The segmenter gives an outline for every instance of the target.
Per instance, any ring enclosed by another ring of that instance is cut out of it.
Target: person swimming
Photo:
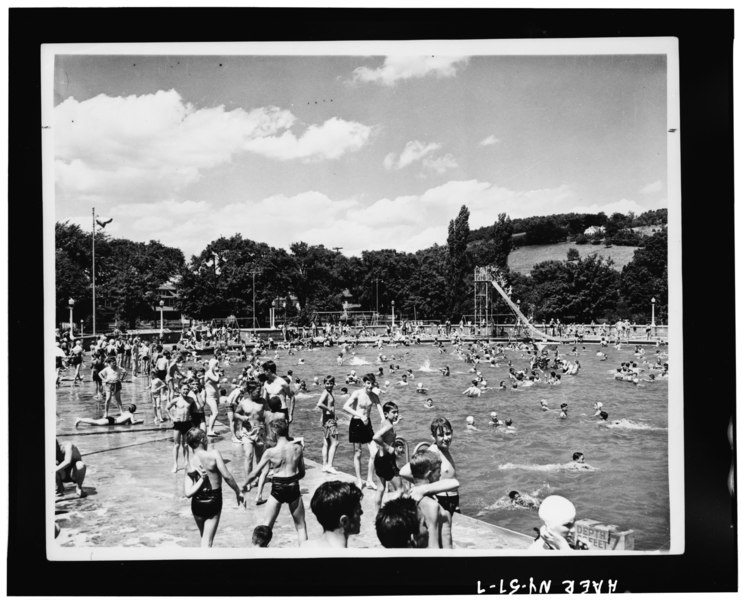
[[[512,506],[521,508],[534,509],[538,507],[539,501],[527,495],[523,495],[516,490],[509,491],[508,497]]]
[[[496,427],[500,425],[501,425],[501,421],[498,419],[497,412],[491,412],[490,415],[490,420],[489,425]]]
[[[481,391],[478,386],[478,380],[472,380],[472,385],[465,390],[462,395],[470,397],[478,397],[481,395]]]
[[[474,431],[478,431],[478,429],[475,425],[475,421],[474,417],[470,415],[466,417],[466,428],[469,430]]]
[[[433,408],[433,402],[432,398],[427,398],[424,405],[426,409],[427,408]]]

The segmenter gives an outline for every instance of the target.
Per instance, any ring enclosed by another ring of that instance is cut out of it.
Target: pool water
[[[291,357],[280,351],[279,373],[291,369],[295,378],[307,379],[309,395],[298,395],[292,433],[305,436],[308,456],[321,462],[320,411],[315,408],[322,386],[313,387],[313,377],[336,376],[335,403],[342,409],[341,388],[358,389],[343,382],[352,368],[358,375],[384,368],[382,403],[392,399],[399,407],[401,419],[394,430],[409,442],[410,453],[418,442],[431,440],[429,423],[437,416],[444,416],[453,424],[454,436],[451,448],[461,486],[461,509],[464,514],[529,535],[540,522],[535,511],[505,505],[502,499],[512,489],[539,499],[551,494],[565,495],[577,506],[578,518],[589,518],[635,531],[635,550],[665,549],[669,544],[668,444],[667,439],[668,388],[666,380],[634,384],[614,380],[612,370],[623,361],[636,360],[633,346],[619,350],[612,347],[604,349],[610,358],[602,362],[595,356],[599,346],[593,345],[566,359],[579,360],[582,367],[576,376],[562,375],[562,384],[554,386],[542,383],[515,391],[495,390],[500,379],[510,388],[507,364],[497,368],[481,362],[478,367],[488,384],[488,390],[477,399],[461,395],[472,379],[471,367],[447,347],[444,355],[431,345],[381,349],[390,362],[377,364],[378,349],[358,347],[340,368],[336,365],[337,349],[304,350]],[[335,467],[353,474],[352,446],[347,440],[348,415],[342,417]],[[490,411],[496,411],[500,420],[511,418],[517,432],[510,434],[488,425]],[[576,450],[582,452],[593,471],[572,471],[564,468]],[[528,369],[529,359],[524,351],[505,350],[515,369]],[[600,400],[612,426],[599,426],[593,403]],[[407,387],[398,386],[403,370],[412,369],[415,377]],[[474,416],[479,431],[466,430],[466,416]],[[568,419],[559,419],[559,405],[568,402]],[[451,376],[440,375],[438,367],[450,366]],[[551,410],[541,411],[539,400],[546,399]],[[424,400],[429,397],[434,400],[434,408],[424,408]],[[428,394],[417,394],[415,389],[421,381]],[[400,364],[401,370],[390,373],[388,363]],[[376,430],[380,424],[376,410],[371,417]],[[362,464],[364,478],[366,471],[365,449]],[[654,348],[648,348],[645,357],[654,354]]]
[[[340,433],[335,468],[353,474],[352,446],[347,440],[349,416],[342,412],[342,386],[351,392],[359,387],[343,383],[351,368],[361,375],[384,368],[382,403],[392,399],[399,407],[401,419],[394,430],[408,441],[410,453],[418,442],[431,441],[430,421],[440,415],[452,422],[454,435],[451,447],[460,484],[462,513],[528,535],[540,524],[536,511],[511,506],[503,500],[512,489],[540,500],[551,494],[565,495],[576,505],[578,516],[634,530],[635,550],[668,549],[670,540],[668,464],[668,381],[633,383],[614,381],[612,370],[623,361],[636,360],[633,347],[604,349],[610,358],[602,362],[596,357],[597,345],[588,345],[569,361],[579,360],[582,367],[577,376],[563,375],[559,386],[542,383],[515,391],[510,388],[507,364],[495,368],[483,362],[478,367],[489,386],[479,399],[462,396],[473,376],[468,365],[447,346],[444,355],[431,345],[381,349],[390,362],[377,364],[378,348],[360,346],[338,367],[337,348],[304,349],[291,356],[281,349],[277,362],[279,375],[291,368],[294,376],[308,381],[308,394],[298,394],[291,434],[304,437],[306,456],[321,463],[320,411],[315,408],[323,386],[313,386],[313,377],[336,376],[335,394]],[[153,429],[145,377],[123,386],[122,402],[135,402],[146,421],[141,432],[130,432],[125,441],[118,435],[90,435],[98,430],[74,430],[74,415],[101,416],[102,405],[93,398],[94,387],[86,367],[82,386],[62,385],[56,406],[58,434],[85,436],[85,452],[89,454],[129,445],[134,453],[140,448],[157,448],[164,453],[171,453],[170,432]],[[582,452],[593,470],[574,471],[564,468],[576,450]],[[505,354],[516,370],[529,368],[529,356],[524,352],[506,349]],[[490,411],[497,411],[499,419],[513,419],[515,434],[488,425]],[[599,425],[593,404],[600,400],[612,426]],[[235,362],[225,368],[230,380],[238,375],[246,363]],[[233,446],[227,457],[235,466],[243,464],[238,446]],[[407,368],[416,376],[407,387],[397,385]],[[474,416],[479,431],[466,430],[466,416]],[[559,419],[559,404],[569,403],[568,419]],[[232,469],[239,483],[245,480],[242,468]],[[437,369],[449,365],[451,376],[442,376]],[[427,389],[426,395],[414,392],[421,381]],[[376,410],[371,417],[375,431],[380,425]],[[546,399],[551,410],[543,412],[539,400]],[[368,457],[364,449],[362,465],[365,478]],[[432,397],[435,407],[425,409],[424,400]],[[505,380],[508,390],[496,390],[499,380]],[[401,366],[399,371],[390,372],[389,363]],[[646,357],[654,355],[655,347],[647,347]],[[222,406],[219,421],[228,422]],[[572,349],[562,345],[561,353]]]

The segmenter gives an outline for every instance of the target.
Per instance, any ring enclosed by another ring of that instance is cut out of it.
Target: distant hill
[[[527,276],[535,264],[550,260],[565,261],[567,256],[567,251],[571,248],[577,249],[582,259],[586,258],[592,255],[599,255],[605,259],[612,258],[614,262],[614,268],[619,271],[633,259],[633,255],[637,247],[627,246],[615,246],[608,248],[602,245],[578,245],[573,243],[566,242],[550,245],[524,246],[510,253],[508,260],[508,265],[511,270]]]

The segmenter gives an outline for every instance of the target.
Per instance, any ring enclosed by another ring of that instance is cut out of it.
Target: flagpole
[[[92,234],[92,326],[94,339],[96,336],[96,294],[95,271],[95,235],[96,231],[95,210],[93,206],[92,213],[92,227],[93,225]]]

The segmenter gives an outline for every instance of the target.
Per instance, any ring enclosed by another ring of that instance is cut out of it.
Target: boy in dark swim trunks
[[[379,488],[376,495],[375,502],[377,512],[381,505],[388,481],[390,483],[399,475],[399,469],[396,462],[396,453],[394,447],[396,435],[393,427],[399,416],[399,410],[396,404],[390,401],[383,404],[383,413],[385,418],[380,428],[374,435],[373,440],[379,448],[374,460],[374,467],[378,480]],[[394,490],[398,486],[392,484]]]
[[[133,414],[136,410],[137,406],[131,403],[123,413],[116,417],[107,416],[99,419],[83,418],[77,418],[75,422],[75,428],[78,428],[79,424],[82,423],[100,426],[107,426],[129,424],[135,424],[142,423],[144,420],[138,420],[134,418]]]
[[[379,398],[373,390],[376,384],[375,375],[370,373],[363,377],[364,388],[353,392],[344,405],[343,410],[351,416],[349,427],[349,440],[354,446],[354,455],[353,459],[358,488],[368,487],[372,489],[377,489],[373,479],[375,446],[372,450],[373,431],[370,416],[373,407],[375,404],[383,422],[384,417]],[[361,475],[361,455],[363,444],[369,449],[368,471],[366,481],[364,485]]]
[[[307,533],[304,506],[298,481],[304,477],[305,471],[303,456],[303,447],[301,442],[287,439],[288,423],[285,419],[278,419],[270,422],[270,426],[275,434],[277,441],[275,446],[266,450],[257,466],[248,476],[245,487],[248,492],[251,488],[251,482],[258,478],[262,471],[269,467],[273,469],[272,487],[271,492],[266,504],[265,524],[272,529],[283,503],[288,504],[296,528],[300,547],[307,539]]]

